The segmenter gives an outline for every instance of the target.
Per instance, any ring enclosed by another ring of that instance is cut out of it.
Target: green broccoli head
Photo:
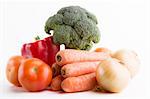
[[[93,43],[98,43],[100,39],[100,34],[99,30],[97,26],[98,23],[96,17],[92,14],[86,10],[78,6],[68,6],[70,7],[65,7],[60,9],[56,14],[50,17],[49,18],[46,22],[45,28],[45,32],[49,34],[52,29],[54,32],[53,37],[54,43],[59,44],[63,44],[67,47],[66,48],[78,49],[83,50],[90,50],[93,45]]]

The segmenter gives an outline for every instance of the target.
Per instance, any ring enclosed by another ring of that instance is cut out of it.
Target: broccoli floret
[[[78,6],[68,6],[70,7],[65,7],[60,9],[56,14],[52,16],[46,21],[45,28],[45,32],[48,33],[52,30],[54,31],[53,38],[54,43],[59,44],[63,44],[67,47],[66,48],[78,49],[83,50],[90,50],[93,45],[93,43],[98,43],[100,39],[100,34],[99,30],[97,26],[98,23],[96,17],[85,9],[82,8]]]

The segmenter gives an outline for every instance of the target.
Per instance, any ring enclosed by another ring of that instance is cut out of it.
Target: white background
[[[13,99],[18,97],[25,98],[29,97],[30,98],[36,97],[37,98],[43,98],[47,99],[58,98],[70,98],[74,99],[79,98],[84,98],[84,97],[93,99],[98,98],[129,98],[134,98],[132,97],[141,98],[148,97],[150,85],[150,77],[149,73],[150,67],[149,61],[150,57],[150,28],[150,2],[147,0],[87,0],[43,0],[39,1],[33,0],[31,3],[31,0],[24,0],[27,2],[22,2],[18,1],[1,1],[0,4],[0,64],[0,98],[2,97],[9,98],[13,97]],[[90,92],[85,92],[65,94],[60,94],[56,92],[45,91],[34,93],[27,92],[23,89],[12,86],[6,79],[5,74],[5,70],[7,62],[10,56],[16,55],[20,55],[20,51],[22,44],[28,42],[32,42],[34,37],[39,34],[44,37],[47,35],[44,32],[44,24],[48,17],[54,14],[62,7],[68,6],[70,5],[78,5],[88,10],[96,15],[98,19],[99,24],[98,25],[100,29],[101,33],[101,39],[100,43],[96,45],[93,49],[96,47],[101,47],[101,46],[109,48],[114,51],[123,48],[135,50],[138,54],[140,58],[141,62],[141,66],[140,71],[136,77],[130,82],[128,86],[123,92],[116,94],[111,94],[97,93],[89,91]]]

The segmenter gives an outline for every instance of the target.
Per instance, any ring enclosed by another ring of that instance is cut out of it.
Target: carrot
[[[52,71],[53,77],[57,77],[56,76],[61,74],[61,66],[60,66],[55,63],[52,65]]]
[[[63,77],[60,75],[57,76],[52,79],[52,81],[50,87],[51,90],[57,91],[61,90],[61,82],[63,81]]]
[[[64,50],[62,50],[57,53],[56,56],[56,63],[59,65],[63,65],[75,62],[79,62],[90,61],[97,61],[104,60],[110,57],[111,56],[107,53],[103,52],[92,52],[80,50],[68,49]]]
[[[105,52],[111,55],[112,53],[112,51],[107,48],[101,47],[100,48],[96,48],[95,51],[96,52]]]
[[[97,61],[93,62],[78,62],[64,65],[61,70],[61,74],[64,78],[69,77],[73,77],[78,76],[89,73],[95,72],[97,67],[100,62],[101,61]]]
[[[94,88],[96,84],[96,82],[95,73],[92,73],[88,74],[76,77],[69,77],[63,80],[61,84],[61,88],[66,92],[76,92],[90,90]]]

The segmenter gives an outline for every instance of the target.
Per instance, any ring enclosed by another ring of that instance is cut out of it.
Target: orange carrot
[[[57,76],[52,79],[52,81],[50,87],[51,90],[57,91],[61,90],[61,82],[63,81],[63,77],[60,75]]]
[[[61,74],[61,66],[60,66],[55,63],[52,65],[52,71],[53,77],[57,77],[56,76]]]
[[[111,55],[112,53],[112,51],[107,48],[101,47],[100,48],[96,48],[95,51],[96,52],[105,52]]]
[[[62,50],[57,53],[56,56],[56,63],[59,65],[63,65],[75,62],[79,62],[90,61],[97,61],[104,60],[110,57],[111,56],[107,53],[103,52],[92,52],[80,50],[68,49],[64,50]]]
[[[61,84],[61,88],[66,92],[76,92],[90,90],[94,88],[96,84],[96,82],[95,73],[92,73],[88,74],[76,77],[69,77],[63,80]]]
[[[95,72],[97,67],[100,62],[101,61],[96,61],[94,62],[78,62],[64,65],[61,70],[61,74],[64,78],[68,77],[72,77],[79,76],[81,75],[90,73]]]

